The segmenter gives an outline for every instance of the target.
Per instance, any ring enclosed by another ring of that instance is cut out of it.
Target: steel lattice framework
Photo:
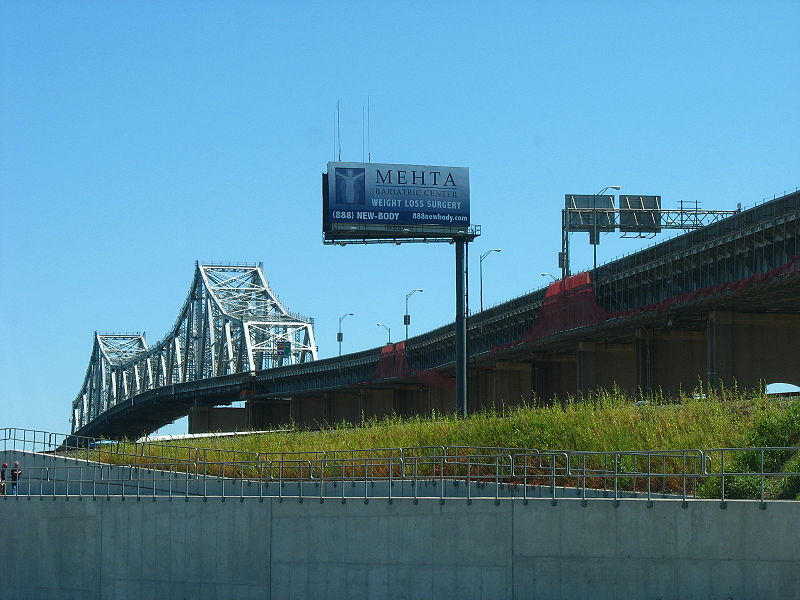
[[[195,274],[187,299],[172,330],[164,339],[149,348],[143,334],[111,334],[95,333],[92,354],[81,391],[73,403],[72,431],[79,429],[113,406],[132,399],[137,394],[167,386],[221,376],[309,362],[318,359],[312,320],[289,312],[270,288],[260,263],[256,265],[196,265]]]

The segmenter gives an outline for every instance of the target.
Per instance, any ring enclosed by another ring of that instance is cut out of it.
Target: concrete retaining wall
[[[645,501],[593,499],[584,505],[578,500],[499,501],[419,500],[328,501],[266,498],[156,498],[97,498],[7,497],[0,499],[1,558],[8,597],[48,599],[153,599],[426,598],[547,598],[661,598],[721,598],[800,599],[800,502],[769,502],[762,511],[757,502],[730,501],[724,510],[715,501],[656,500],[650,508]]]

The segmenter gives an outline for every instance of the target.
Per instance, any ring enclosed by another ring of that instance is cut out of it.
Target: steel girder
[[[113,406],[132,399],[138,394],[167,386],[220,376],[309,362],[318,359],[312,320],[290,312],[271,289],[264,275],[262,265],[196,265],[195,275],[183,308],[171,331],[164,339],[149,348],[143,334],[95,334],[94,346],[82,388],[72,406],[72,431],[78,430]]]

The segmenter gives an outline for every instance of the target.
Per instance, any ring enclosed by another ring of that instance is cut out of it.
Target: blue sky
[[[371,120],[370,152],[374,162],[469,166],[472,219],[484,232],[471,247],[471,307],[478,307],[478,256],[490,248],[503,248],[484,261],[484,304],[492,305],[546,285],[541,271],[556,273],[564,193],[591,194],[608,185],[623,185],[621,193],[661,195],[666,209],[688,200],[712,210],[748,206],[799,185],[800,2],[294,2],[1,2],[0,7],[0,312],[0,399],[5,425],[66,432],[71,404],[82,383],[95,331],[145,331],[152,343],[170,330],[190,286],[195,261],[262,262],[269,281],[291,311],[314,317],[320,357],[335,356],[338,318],[346,312],[344,352],[376,347],[387,341],[383,321],[400,340],[406,292],[425,288],[411,299],[412,335],[453,321],[454,252],[450,244],[330,247],[322,245],[320,174],[334,157],[333,114],[340,101],[342,161],[362,161],[362,111],[369,97]],[[601,263],[654,242],[604,236],[597,255]],[[591,266],[591,250],[584,233],[572,238],[573,271]]]

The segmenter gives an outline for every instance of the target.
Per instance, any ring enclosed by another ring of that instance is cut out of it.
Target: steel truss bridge
[[[546,401],[615,386],[633,394],[690,392],[699,383],[753,387],[772,381],[800,384],[800,206],[800,192],[796,191],[599,267],[592,273],[581,273],[469,317],[470,410],[499,407],[530,401]],[[247,400],[245,427],[262,428],[291,422],[310,427],[341,421],[355,422],[370,416],[454,411],[455,327],[451,324],[399,343],[317,361],[311,321],[286,312],[267,285],[261,267],[198,265],[189,296],[171,334],[149,349],[142,336],[97,336],[82,390],[73,404],[74,435],[111,438],[138,437],[185,415],[205,411],[240,400]],[[291,355],[283,358],[277,350],[278,341],[291,341]],[[209,418],[204,430],[214,430],[214,420]]]
[[[82,388],[73,404],[73,430],[83,428],[112,408],[132,403],[144,393],[202,380],[212,380],[242,373],[249,373],[317,360],[312,320],[289,312],[269,287],[261,265],[197,265],[187,299],[173,328],[164,339],[149,347],[143,334],[111,334],[95,333],[93,350]]]

